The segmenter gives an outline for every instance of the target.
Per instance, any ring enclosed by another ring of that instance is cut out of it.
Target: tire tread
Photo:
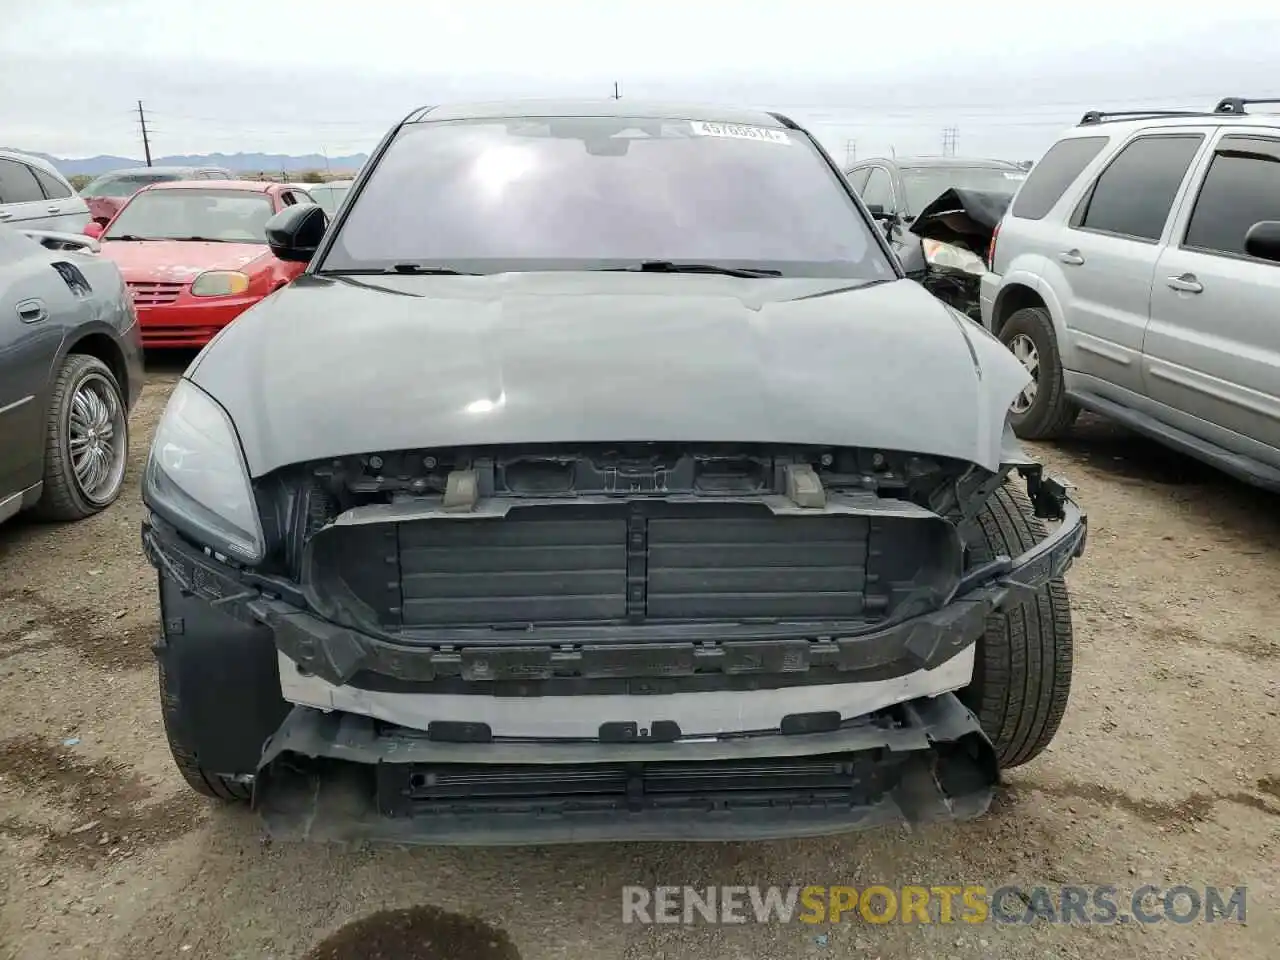
[[[1060,577],[1043,586],[1033,598],[991,615],[978,646],[973,684],[962,694],[994,745],[1002,767],[1020,766],[1040,754],[1058,732],[1069,698],[1074,652],[1074,641],[1069,598],[1065,582]],[[1000,554],[1015,556],[1032,547],[1047,535],[1043,523],[1034,517],[1029,497],[1021,490],[1008,482],[992,496],[979,517],[981,536],[971,547],[972,561],[980,564]]]

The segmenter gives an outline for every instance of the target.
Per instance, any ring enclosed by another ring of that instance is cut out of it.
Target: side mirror
[[[105,229],[104,225],[92,219],[84,228],[82,232],[87,236],[98,240],[102,235]]]
[[[1280,262],[1280,221],[1263,221],[1255,223],[1247,232],[1245,239],[1245,252],[1251,256],[1274,262]]]
[[[889,217],[882,204],[868,204],[867,207],[873,218],[879,220],[885,219]]]
[[[323,209],[316,203],[301,203],[289,207],[276,214],[267,221],[265,228],[267,242],[274,256],[283,261],[309,263],[327,230],[328,219]]]

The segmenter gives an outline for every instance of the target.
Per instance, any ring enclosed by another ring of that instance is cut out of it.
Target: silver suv
[[[70,233],[79,233],[90,221],[88,206],[71,185],[52,165],[41,158],[8,151],[0,151],[0,222],[19,228]]]
[[[1034,380],[1014,403],[1011,420],[1019,437],[1044,440],[1065,434],[1082,408],[1099,413],[1254,484],[1280,490],[1280,115],[1248,115],[1248,104],[1277,102],[1226,99],[1211,112],[1090,113],[1058,140],[1031,172],[996,231],[981,292],[982,322],[1025,363]]]

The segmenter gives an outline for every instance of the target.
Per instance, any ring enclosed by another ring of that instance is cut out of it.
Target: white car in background
[[[352,185],[353,180],[337,180],[324,183],[306,185],[306,189],[314,201],[322,207],[328,216],[332,217],[345,198]]]
[[[90,217],[87,203],[53,165],[38,157],[7,151],[0,151],[0,222],[23,229],[32,229],[68,233],[80,233],[89,221]]]

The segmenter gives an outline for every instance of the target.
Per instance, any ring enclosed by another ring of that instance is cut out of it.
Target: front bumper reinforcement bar
[[[952,694],[902,704],[828,732],[786,735],[779,732],[668,743],[612,743],[569,741],[497,741],[485,744],[442,743],[362,717],[296,707],[267,744],[254,786],[254,803],[272,836],[282,840],[416,844],[489,845],[642,840],[738,840],[814,836],[905,822],[910,825],[977,817],[987,810],[999,778],[994,751],[972,714]]]
[[[981,637],[988,614],[1062,576],[1084,549],[1088,530],[1085,516],[1056,481],[1045,479],[1052,497],[1039,490],[1059,523],[1044,540],[1017,557],[998,557],[964,575],[950,601],[938,609],[896,622],[837,622],[571,626],[505,633],[477,629],[421,630],[379,637],[334,624],[310,613],[294,583],[232,567],[189,544],[158,517],[144,523],[142,538],[146,555],[165,577],[243,622],[271,627],[278,649],[306,671],[339,686],[361,673],[408,683],[459,680],[469,684],[493,682],[524,684],[512,695],[532,695],[531,683],[652,678],[657,685],[647,692],[663,692],[662,681],[720,675],[727,678],[785,677],[789,683],[831,683],[892,678],[941,665]]]

